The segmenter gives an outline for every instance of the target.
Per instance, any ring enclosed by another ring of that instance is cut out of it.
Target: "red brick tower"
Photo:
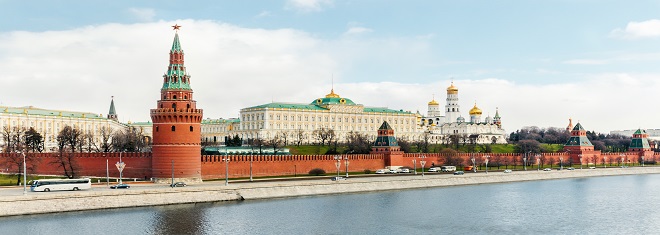
[[[163,76],[163,84],[160,98],[157,102],[157,109],[151,109],[151,116],[153,123],[153,140],[152,175],[157,182],[163,183],[170,182],[172,175],[172,164],[174,169],[174,177],[176,181],[201,182],[201,130],[202,110],[196,108],[196,103],[193,99],[193,92],[190,86],[190,75],[186,73],[186,69],[184,65],[184,54],[179,41],[178,31],[179,25],[172,26],[176,32],[170,53],[168,70]]]
[[[394,131],[388,123],[385,120],[378,130],[378,136],[373,145],[371,153],[374,154],[384,154],[385,158],[385,166],[391,168],[397,169],[404,165],[403,158],[403,152],[398,145],[396,138],[394,135]]]

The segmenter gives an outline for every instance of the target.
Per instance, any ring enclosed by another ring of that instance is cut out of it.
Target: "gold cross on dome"
[[[180,26],[177,24],[173,25],[175,26],[170,26],[174,28],[172,29],[178,31],[179,30],[181,26]]]

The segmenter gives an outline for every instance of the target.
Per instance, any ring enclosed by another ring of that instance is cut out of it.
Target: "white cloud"
[[[359,27],[355,26],[356,27],[351,27],[343,34],[346,35],[354,35],[368,33],[372,32],[374,30],[367,28],[363,27]]]
[[[156,16],[155,10],[154,9],[146,8],[130,8],[129,7],[128,12],[139,20],[143,22],[149,22],[154,21],[154,17]]]
[[[285,5],[285,9],[294,10],[301,12],[315,12],[322,11],[325,7],[329,7],[333,6],[333,0],[287,0],[287,1]]]
[[[654,19],[640,22],[629,22],[625,29],[618,28],[611,31],[610,36],[615,38],[628,39],[656,38],[660,37],[660,20]]]
[[[412,64],[429,63],[429,42],[415,38],[321,39],[305,32],[289,29],[270,30],[247,28],[210,21],[182,20],[174,22],[157,22],[126,25],[112,24],[93,26],[64,31],[30,32],[15,32],[0,34],[0,69],[3,73],[0,82],[6,88],[0,98],[1,105],[16,106],[31,105],[42,108],[79,111],[107,114],[111,96],[115,96],[115,103],[121,121],[149,121],[149,109],[155,108],[162,82],[162,75],[167,69],[169,52],[174,34],[170,26],[176,24],[183,25],[179,34],[198,107],[204,110],[204,118],[222,118],[237,117],[241,108],[277,101],[285,102],[308,103],[329,93],[331,78],[334,74],[335,92],[358,103],[426,113],[426,104],[433,96],[444,105],[446,88],[450,83],[448,75],[437,78],[434,82],[420,83],[417,77],[378,78],[369,82],[353,82],[366,79],[347,76],[348,71],[359,70],[368,75],[375,69],[388,71],[389,67],[406,68]],[[538,85],[514,83],[501,78],[467,80],[456,77],[454,81],[459,90],[460,104],[465,112],[476,102],[486,115],[494,115],[497,106],[503,118],[504,126],[509,132],[524,126],[565,126],[569,117],[581,121],[587,129],[601,131],[638,128],[659,128],[652,117],[658,116],[660,112],[649,108],[651,101],[660,100],[660,74],[615,73],[607,74],[584,75],[584,79],[567,83]],[[372,63],[379,67],[364,68]]]

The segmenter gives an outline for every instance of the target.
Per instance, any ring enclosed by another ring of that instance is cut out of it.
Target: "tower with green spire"
[[[114,102],[114,96],[111,97],[111,102],[109,110],[107,117],[109,119],[116,121],[118,121],[118,117],[116,113]]]
[[[178,30],[180,26],[173,26],[176,31],[171,49],[169,53],[169,63],[167,71],[163,76],[163,84],[161,88],[160,98],[157,102],[157,109],[151,109],[151,117],[153,122],[152,175],[156,182],[165,183],[170,182],[173,177],[176,181],[193,182],[201,182],[201,124],[203,111],[196,108],[196,102],[193,98],[193,91],[190,86],[190,76],[186,71],[184,64],[184,52],[179,41]]]

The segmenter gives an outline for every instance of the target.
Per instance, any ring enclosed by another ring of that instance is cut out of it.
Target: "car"
[[[379,169],[374,173],[379,174],[384,174],[388,172],[390,170],[384,169]]]
[[[464,171],[457,171],[452,174],[456,175],[463,175],[464,173]]]
[[[549,168],[544,168],[543,171],[550,171],[553,169]]]
[[[504,173],[512,173],[512,170],[508,169],[507,169],[502,172]]]
[[[570,168],[567,168],[567,170],[574,170],[576,169],[572,167],[568,167]]]
[[[130,185],[126,184],[118,184],[110,186],[111,189],[129,189],[130,187]]]
[[[590,167],[588,168],[590,169],[596,169],[596,167],[592,166]]]
[[[410,173],[410,169],[406,168],[402,169],[401,168],[401,173]]]
[[[428,169],[428,172],[438,172],[438,168],[432,167]]]
[[[336,177],[332,177],[331,180],[334,181],[342,180],[346,180],[347,178],[339,176],[334,176]]]
[[[395,174],[400,173],[395,169],[390,169],[389,173],[391,174]]]
[[[184,187],[188,185],[184,182],[176,182],[172,184],[171,183],[170,187]]]

